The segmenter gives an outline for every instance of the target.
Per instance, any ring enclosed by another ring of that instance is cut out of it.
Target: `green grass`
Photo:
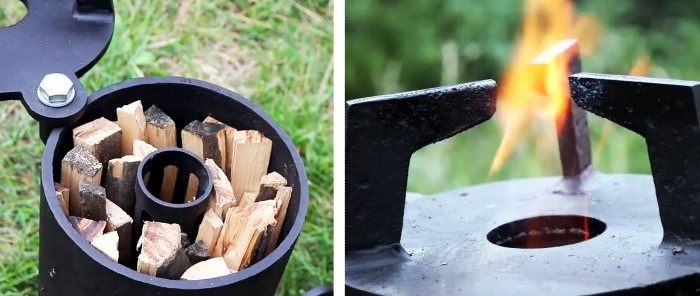
[[[333,206],[332,101],[332,2],[316,0],[201,1],[131,0],[115,0],[117,16],[114,38],[105,56],[81,81],[91,91],[131,78],[143,76],[177,75],[206,80],[237,91],[263,107],[289,133],[304,159],[310,182],[310,206],[305,225],[278,290],[278,295],[298,295],[318,285],[331,283],[333,270],[332,211]],[[39,187],[39,161],[43,148],[38,136],[38,126],[17,103],[1,103],[0,108],[0,147],[6,152],[0,159],[0,249],[0,295],[36,295],[37,279]],[[0,25],[7,25],[23,8],[12,1],[3,1],[0,7]]]
[[[502,0],[483,1],[475,0],[406,1],[399,5],[392,1],[357,0],[346,2],[346,95],[348,99],[485,79],[499,80],[508,60],[517,35],[524,1]],[[700,71],[692,53],[700,51],[700,25],[698,21],[700,2],[681,1],[659,6],[657,2],[649,0],[625,1],[587,0],[577,2],[577,12],[595,16],[600,22],[602,28],[596,52],[582,58],[584,71],[620,74],[628,73],[638,56],[648,55],[653,63],[649,76],[694,80],[700,80]],[[498,173],[489,176],[489,167],[503,133],[493,120],[451,138],[420,150],[412,156],[409,172],[408,190],[428,194],[489,181],[559,174],[560,168],[553,127],[528,130],[528,141],[517,148],[513,156]],[[644,138],[589,113],[594,167],[605,172],[630,173],[650,173],[650,168]]]

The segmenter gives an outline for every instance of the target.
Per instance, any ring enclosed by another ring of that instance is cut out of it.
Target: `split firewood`
[[[221,250],[224,254],[224,258],[229,269],[238,271],[250,265],[263,257],[276,223],[275,216],[275,201],[262,201],[249,206],[241,207],[234,207],[228,210],[223,230],[215,250],[216,252],[219,247],[219,243],[221,243]]]
[[[107,221],[106,206],[106,193],[104,188],[98,185],[83,181],[79,182],[79,189],[80,209],[81,217],[99,221]]]
[[[59,204],[66,217],[70,216],[68,209],[69,201],[69,189],[66,187],[58,183],[54,183],[55,191]]]
[[[239,202],[238,206],[246,206],[254,204],[256,200],[258,194],[250,192],[245,192],[242,197],[240,202]]]
[[[80,208],[79,185],[81,181],[86,181],[95,184],[100,184],[102,173],[102,165],[94,156],[90,151],[83,147],[78,146],[71,149],[62,160],[61,167],[61,177],[60,184],[69,189],[69,199],[68,197],[70,215],[77,216],[81,216]]]
[[[159,149],[169,147],[177,147],[176,128],[175,122],[159,108],[153,105],[145,113],[147,123],[146,130],[147,142]],[[178,169],[174,166],[169,166],[164,169],[160,198],[165,201],[172,201]]]
[[[215,163],[212,159],[207,159],[205,163],[212,173],[214,196],[211,197],[209,201],[209,209],[213,209],[216,214],[221,218],[222,218],[229,208],[236,205],[236,199],[233,193],[233,189],[223,170],[218,166]]]
[[[139,158],[139,160],[143,160],[147,155],[157,150],[155,147],[143,141],[139,140],[135,140],[133,144],[133,155]]]
[[[181,246],[184,248],[186,248],[190,246],[191,244],[189,240],[189,238],[187,234],[183,232],[182,234],[181,232]]]
[[[77,230],[79,234],[89,242],[102,235],[106,226],[106,221],[95,221],[90,219],[79,217],[72,216],[68,218],[73,228]]]
[[[116,262],[120,259],[120,251],[119,253],[118,248],[120,237],[116,231],[112,231],[97,237],[91,241],[91,244],[110,259]]]
[[[142,158],[132,155],[128,155],[120,158],[110,160],[108,163],[107,172],[105,178],[105,186],[107,198],[112,201],[126,212],[133,214],[135,202],[135,188],[137,169]]]
[[[133,144],[134,140],[146,140],[146,136],[145,132],[146,126],[146,122],[141,102],[140,100],[116,109],[117,115],[117,121],[119,126],[122,130],[122,141],[121,139],[122,147],[122,155],[129,155],[133,153]]]
[[[275,206],[277,210],[275,218],[277,222],[275,226],[265,253],[268,254],[272,252],[276,248],[282,228],[284,224],[289,203],[291,199],[292,189],[291,187],[283,186],[278,188],[275,198]]]
[[[231,160],[231,176],[230,176],[234,191],[234,196],[242,197],[244,192],[258,193],[261,177],[267,173],[272,147],[272,142],[258,131],[251,130],[235,131],[233,142],[232,152],[230,156]]]
[[[191,245],[184,250],[191,264],[196,264],[203,261],[210,259],[210,254],[207,247],[202,240],[200,240]]]
[[[73,129],[73,138],[74,146],[79,146],[84,147],[94,155],[102,165],[106,165],[107,161],[121,156],[121,151],[122,131],[118,124],[102,117],[82,125]]]
[[[194,120],[181,131],[182,147],[205,159],[213,159],[217,166],[223,167],[225,158],[225,125],[214,123],[206,123]],[[196,194],[198,183],[196,177],[191,176],[189,180],[186,192],[186,198],[192,197]]]
[[[105,231],[118,233],[119,238],[118,251],[120,255],[120,263],[127,264],[131,259],[132,248],[131,241],[133,220],[131,216],[111,200],[107,199],[106,204],[107,221]]]
[[[260,188],[257,196],[255,201],[262,201],[274,199],[277,193],[278,188],[287,185],[287,180],[283,176],[276,172],[272,172],[272,173],[262,176],[260,182]]]
[[[199,227],[197,235],[195,241],[202,241],[210,254],[214,254],[214,249],[218,240],[224,223],[215,212],[210,208],[205,214]]]
[[[191,267],[182,275],[181,279],[186,280],[198,280],[209,279],[217,277],[224,276],[230,274],[230,272],[223,258],[219,257],[215,257],[205,261],[200,262],[196,264]]]
[[[224,127],[225,135],[225,148],[226,154],[224,167],[221,167],[224,171],[230,180],[231,164],[231,158],[227,156],[232,153],[233,145],[234,134],[237,130],[234,128],[224,124],[225,128]],[[209,122],[214,123],[223,124],[223,123],[216,119],[210,116],[208,116],[203,122]]]
[[[137,243],[137,249],[141,247],[141,252],[138,257],[137,266],[137,271],[146,274],[171,279],[178,279],[191,265],[181,245],[181,230],[179,224],[173,224],[145,221],[142,233]]]

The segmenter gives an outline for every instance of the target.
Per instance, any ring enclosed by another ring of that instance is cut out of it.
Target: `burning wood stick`
[[[116,204],[111,201],[112,200],[106,199],[106,205],[107,221],[105,231],[118,233],[119,239],[118,249],[120,261],[120,263],[125,264],[131,261],[131,251],[132,247],[131,242],[133,220],[131,216],[129,215]]]
[[[118,246],[120,239],[120,237],[116,231],[112,231],[97,237],[91,241],[91,244],[110,259],[116,262],[120,259],[120,254],[118,250]]]
[[[285,220],[288,207],[291,197],[292,191],[291,187],[282,186],[278,188],[275,198],[275,206],[277,210],[275,217],[277,222],[270,238],[269,243],[265,252],[267,254],[271,253],[276,247]]]
[[[169,147],[177,147],[176,128],[175,122],[170,117],[153,104],[145,113],[147,123],[146,128],[147,142],[159,149]],[[165,201],[172,201],[178,169],[174,166],[169,166],[164,169],[160,198]]]
[[[217,214],[210,208],[205,214],[201,223],[198,230],[197,236],[195,241],[202,241],[208,250],[209,254],[213,254],[215,246],[219,237],[224,224]]]
[[[224,253],[224,258],[229,269],[238,271],[257,261],[265,255],[265,250],[276,223],[275,216],[275,201],[263,201],[244,207],[233,207],[227,212],[224,227],[214,252],[220,251]]]
[[[231,180],[234,191],[234,196],[243,196],[244,192],[248,192],[257,193],[259,189],[260,178],[267,173],[271,152],[272,142],[258,131],[250,130],[245,131],[235,131],[232,152],[230,156],[231,160]]]
[[[72,216],[68,218],[73,228],[77,230],[79,234],[89,242],[90,242],[99,236],[103,235],[104,230],[106,226],[106,221],[95,221],[90,219]]]
[[[107,198],[113,202],[126,212],[133,213],[135,201],[135,186],[137,169],[142,158],[132,155],[128,155],[117,159],[113,159],[108,162],[107,173],[105,177],[105,186]]]
[[[146,136],[145,132],[146,126],[146,121],[143,110],[143,107],[140,100],[116,109],[117,115],[117,121],[119,126],[122,130],[121,148],[122,155],[128,155],[133,153],[133,144],[134,140],[145,140]]]
[[[276,195],[279,188],[287,185],[287,180],[283,176],[276,172],[272,172],[272,173],[262,176],[260,182],[260,188],[257,196],[255,201],[262,201],[274,199]]]
[[[103,221],[107,221],[106,206],[106,192],[104,188],[98,185],[83,181],[82,180],[79,184],[80,213],[82,217],[94,220]]]
[[[205,164],[212,173],[214,196],[209,201],[209,209],[213,209],[216,214],[220,218],[222,218],[229,208],[236,205],[236,199],[233,193],[233,189],[223,170],[217,166],[212,159],[206,159]]]
[[[185,271],[181,278],[181,279],[186,280],[196,280],[209,279],[217,277],[224,276],[230,274],[229,270],[223,258],[219,257],[215,257],[205,261],[200,262],[194,265]]]
[[[230,180],[231,164],[231,158],[227,155],[231,155],[233,148],[233,144],[234,134],[237,130],[234,128],[224,124],[225,125],[224,132],[225,130],[225,147],[226,155],[224,160],[226,164],[222,168],[226,174]],[[223,124],[218,120],[210,116],[208,116],[203,122],[208,122],[220,124]]]
[[[62,210],[66,216],[67,217],[71,216],[70,215],[68,210],[69,200],[69,189],[66,187],[58,183],[54,183],[55,190],[57,198]]]
[[[141,252],[138,257],[137,266],[137,271],[149,275],[172,279],[178,279],[191,265],[181,245],[180,225],[176,224],[171,224],[156,222],[145,221],[144,224],[142,234],[137,243],[137,248],[141,247]]]
[[[71,215],[77,216],[81,216],[80,208],[79,185],[81,181],[86,181],[95,184],[100,184],[102,173],[102,164],[94,157],[90,151],[83,147],[79,146],[70,150],[62,160],[61,167],[61,177],[60,184],[69,189],[69,211]]]
[[[157,148],[143,141],[139,140],[135,140],[133,146],[133,150],[134,154],[139,160],[143,160],[147,155],[157,150]]]
[[[98,161],[104,165],[111,159],[121,157],[121,137],[122,130],[117,124],[102,117],[73,129],[73,138],[74,146],[79,146],[84,147],[93,154]]]

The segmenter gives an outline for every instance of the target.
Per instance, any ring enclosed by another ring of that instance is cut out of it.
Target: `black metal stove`
[[[405,193],[410,155],[426,145],[444,139],[488,120],[495,111],[495,82],[490,80],[399,94],[354,100],[346,102],[346,290],[349,294],[430,295],[693,295],[700,293],[700,183],[695,180],[700,174],[700,106],[700,82],[584,73],[570,76],[571,97],[578,106],[571,104],[559,142],[563,176],[505,181],[479,185],[429,196]],[[643,136],[648,144],[653,175],[603,174],[591,168],[586,113],[583,109],[609,119]],[[581,63],[575,57],[569,65],[571,73],[577,73]]]

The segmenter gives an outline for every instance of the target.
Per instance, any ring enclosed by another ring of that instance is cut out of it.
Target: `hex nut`
[[[44,105],[57,108],[65,106],[71,103],[75,97],[75,89],[73,81],[67,76],[61,73],[52,73],[44,76],[37,89],[37,97]]]

